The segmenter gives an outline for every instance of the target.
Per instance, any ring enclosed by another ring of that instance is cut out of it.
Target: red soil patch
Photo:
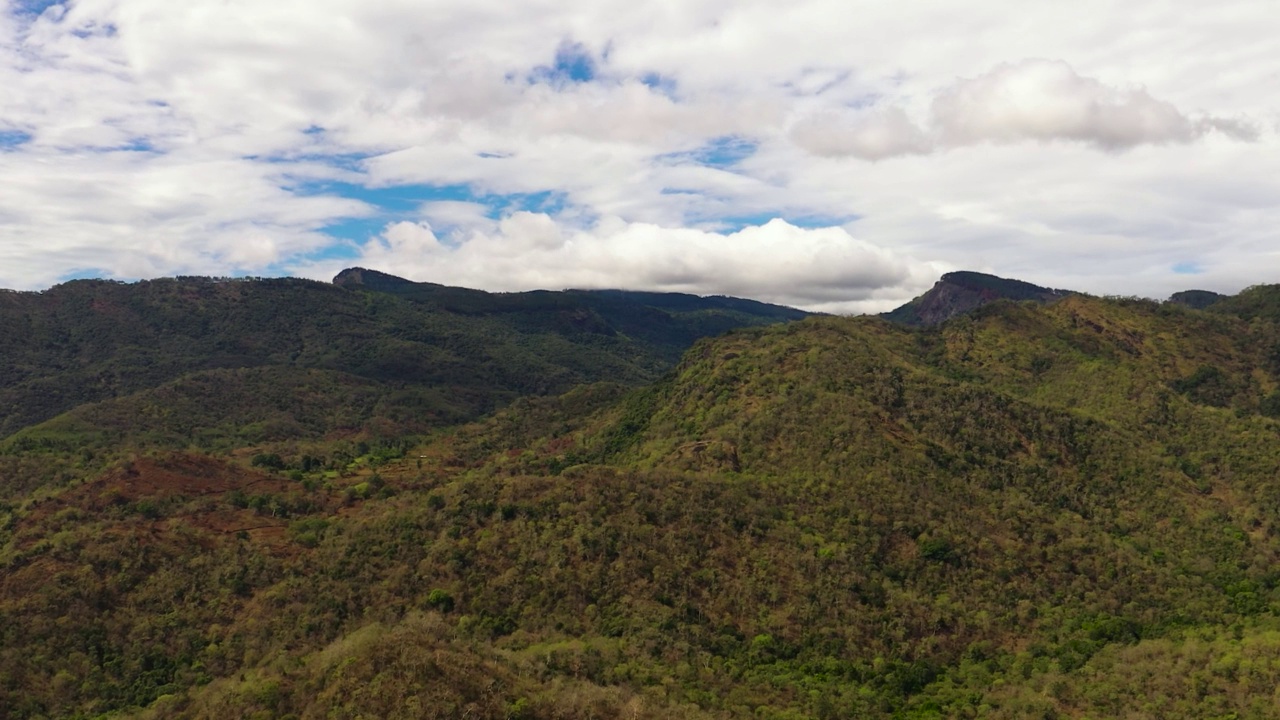
[[[160,458],[139,458],[121,468],[111,471],[81,488],[89,495],[122,497],[131,500],[147,498],[157,499],[176,496],[193,497],[221,494],[237,490],[246,493],[269,493],[282,494],[296,489],[296,485],[282,477],[246,468],[207,456],[188,454],[176,454]]]
[[[304,492],[299,485],[283,477],[204,455],[177,453],[167,456],[138,458],[95,479],[41,503],[21,524],[31,531],[24,540],[35,543],[44,533],[36,529],[49,527],[49,519],[64,509],[75,508],[100,517],[114,507],[135,507],[141,501],[151,501],[164,510],[159,518],[134,511],[110,524],[117,529],[136,534],[139,542],[147,542],[181,527],[204,530],[212,534],[230,537],[240,533],[278,553],[291,553],[299,550],[289,539],[287,533],[289,518],[278,517],[232,503],[232,492],[247,496],[264,495],[295,498]],[[328,512],[326,497],[308,496],[322,511]]]

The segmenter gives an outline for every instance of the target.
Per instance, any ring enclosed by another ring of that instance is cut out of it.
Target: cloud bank
[[[878,107],[863,113],[829,111],[802,120],[792,129],[792,140],[813,154],[832,157],[853,157],[872,161],[989,143],[1050,142],[1059,141],[1076,142],[1105,151],[1121,151],[1148,144],[1191,143],[1214,131],[1241,143],[1257,141],[1260,131],[1243,119],[1206,116],[1190,117],[1168,102],[1153,98],[1144,88],[1116,88],[1077,73],[1065,62],[1033,59],[1015,63],[1005,63],[978,77],[960,80],[939,92],[930,103],[928,124],[923,128],[914,123],[900,106]]]
[[[779,219],[726,234],[687,228],[675,229],[608,218],[586,229],[566,228],[544,213],[517,212],[482,229],[440,237],[428,222],[390,224],[379,236],[362,246],[356,264],[445,284],[483,286],[510,291],[550,288],[602,289],[624,286],[675,292],[748,296],[781,304],[843,312],[874,311],[883,305],[878,289],[931,284],[940,269],[858,239],[841,228],[799,228]],[[316,269],[317,274],[333,270],[336,266]]]

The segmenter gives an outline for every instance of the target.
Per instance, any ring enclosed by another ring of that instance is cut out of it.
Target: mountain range
[[[0,705],[10,717],[579,718],[1274,718],[1280,653],[1280,286],[1256,286],[1230,298],[1198,290],[1163,301],[1088,296],[975,273],[948,273],[930,292],[881,317],[828,317],[744,300],[610,290],[489,294],[352,268],[331,282],[182,278],[130,284],[79,280],[39,293],[0,293],[0,500]]]
[[[578,384],[606,379],[625,384],[647,383],[666,370],[695,339],[747,325],[804,318],[805,312],[746,300],[673,294],[585,291],[496,294],[408,281],[355,268],[339,275],[333,284],[291,279],[239,280],[200,278],[167,279],[128,284],[104,281],[75,281],[38,293],[0,293],[0,332],[14,340],[0,347],[0,438],[88,403],[112,402],[149,392],[181,393],[194,382],[212,384],[230,393],[251,396],[280,385],[281,368],[308,370],[285,381],[331,382],[334,392],[358,391],[365,399],[351,405],[381,405],[392,420],[403,416],[413,430],[472,419],[522,395],[563,392]],[[365,412],[314,430],[359,429],[369,416]]]

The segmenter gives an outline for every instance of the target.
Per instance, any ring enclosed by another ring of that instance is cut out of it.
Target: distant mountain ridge
[[[294,278],[260,279],[168,278],[131,283],[79,279],[40,292],[0,293],[0,331],[7,340],[0,348],[0,438],[86,403],[102,402],[153,389],[193,373],[254,368],[289,368],[330,372],[336,385],[349,384],[348,375],[374,385],[372,391],[395,406],[414,407],[414,413],[402,413],[373,401],[377,413],[408,414],[435,425],[473,418],[522,395],[560,393],[580,383],[606,380],[632,385],[650,381],[672,366],[695,340],[743,326],[801,319],[810,313],[747,300],[619,291],[496,293],[411,281],[374,270],[352,268],[339,273],[332,284]],[[258,375],[230,375],[231,379],[257,382]]]
[[[956,271],[944,274],[929,291],[880,316],[893,322],[911,326],[931,326],[940,324],[956,316],[968,313],[990,303],[1002,300],[1017,302],[1032,301],[1044,304],[1053,303],[1072,295],[1081,294],[1074,290],[1047,288],[1024,281],[971,271]],[[1245,306],[1256,305],[1265,314],[1274,304],[1269,295],[1275,286],[1261,286],[1248,289],[1235,297],[1207,290],[1193,289],[1175,293],[1164,302],[1199,310],[1212,309],[1216,312],[1242,314]]]
[[[538,290],[511,292],[494,292],[409,280],[380,271],[356,267],[344,270],[334,277],[333,284],[350,289],[361,289],[400,295],[413,300],[440,303],[458,311],[477,312],[500,312],[551,305],[562,307],[576,303],[588,304],[594,309],[605,306],[639,305],[673,311],[692,311],[712,309],[731,310],[788,320],[802,319],[815,313],[749,299],[718,295],[703,296],[686,293],[617,289],[590,289]]]

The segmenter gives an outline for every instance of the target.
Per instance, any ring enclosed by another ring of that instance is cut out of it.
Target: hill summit
[[[895,309],[882,315],[886,319],[903,324],[919,326],[935,325],[994,301],[1004,299],[1019,301],[1033,300],[1045,303],[1052,302],[1068,295],[1071,291],[1046,288],[1023,281],[970,271],[959,271],[944,274],[936,284],[926,293]]]
[[[416,284],[411,281],[394,275],[359,267],[352,267],[342,271],[333,278],[333,284],[340,286],[354,289],[358,288],[376,291],[389,291]]]
[[[1183,305],[1194,309],[1205,309],[1228,297],[1212,291],[1193,289],[1174,293],[1167,302]]]

